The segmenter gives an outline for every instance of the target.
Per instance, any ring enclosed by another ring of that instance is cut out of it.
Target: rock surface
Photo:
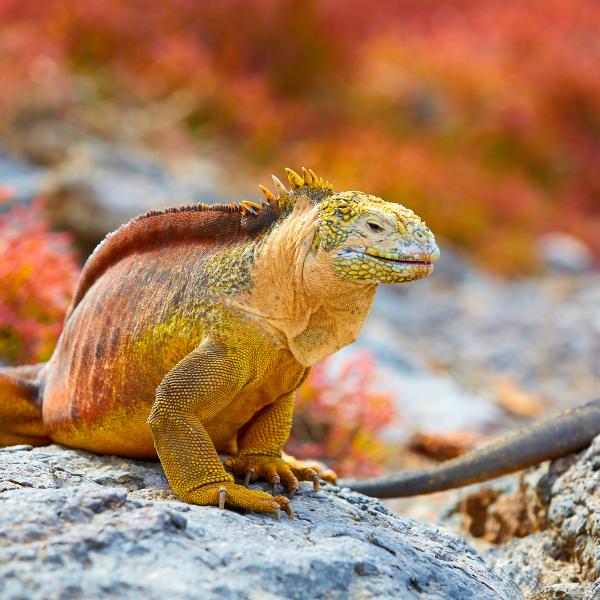
[[[565,600],[595,600],[600,598],[600,436],[587,451],[526,471],[515,484],[487,484],[470,493],[461,501],[458,512],[467,517],[469,531],[481,539],[498,543],[487,547],[477,545],[506,577],[517,584],[528,600],[544,600],[558,598]]]
[[[138,598],[333,598],[514,599],[522,597],[510,582],[501,580],[465,542],[440,529],[400,518],[388,512],[380,502],[330,485],[320,492],[304,489],[294,499],[296,520],[276,522],[272,517],[187,505],[177,500],[168,487],[160,465],[97,455],[56,446],[34,449],[25,445],[0,449],[0,595],[3,599]]]

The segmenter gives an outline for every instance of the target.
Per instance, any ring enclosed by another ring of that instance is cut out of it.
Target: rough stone
[[[600,598],[600,436],[587,451],[546,464],[525,472],[514,484],[487,493],[493,499],[480,509],[476,523],[467,519],[470,532],[480,538],[501,543],[485,548],[483,544],[476,545],[505,576],[518,585],[528,600],[542,600],[558,598],[569,600],[590,600]],[[458,506],[458,512],[465,514],[465,507],[476,502],[484,489],[496,488],[495,484],[488,484],[468,493]],[[471,520],[477,512],[472,510]]]
[[[522,597],[511,583],[498,577],[464,541],[439,528],[394,516],[379,501],[329,485],[318,493],[305,488],[293,499],[297,519],[277,522],[273,517],[184,504],[171,493],[159,464],[96,455],[55,446],[33,449],[27,445],[0,449],[0,595],[3,599],[138,598],[252,598],[329,598],[514,599]]]
[[[559,232],[555,232],[544,235],[538,242],[538,251],[543,261],[545,268],[550,271],[569,273],[581,273],[590,271],[594,265],[594,261],[592,252],[582,241],[571,235]]]

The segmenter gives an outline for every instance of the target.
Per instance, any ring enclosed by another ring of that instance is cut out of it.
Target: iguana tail
[[[43,425],[41,408],[40,391],[43,380],[43,371],[45,363],[27,366],[0,368],[0,446],[27,444],[38,446],[50,443]]]
[[[596,400],[576,408],[568,409],[555,416],[511,434],[488,446],[475,450],[460,457],[443,463],[433,468],[421,471],[393,473],[387,476],[368,480],[341,480],[338,485],[345,486],[367,495],[382,498],[413,496],[459,487],[487,480],[528,467],[549,459],[554,459],[585,448],[600,432],[600,400]]]

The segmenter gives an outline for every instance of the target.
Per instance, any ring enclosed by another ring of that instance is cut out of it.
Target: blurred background
[[[453,456],[503,430],[561,407],[589,399],[600,390],[600,282],[595,269],[600,255],[600,4],[594,0],[379,0],[253,0],[126,2],[107,0],[0,1],[0,361],[15,364],[49,359],[81,263],[105,233],[148,208],[188,202],[258,199],[257,185],[287,167],[311,167],[342,189],[360,189],[409,206],[425,219],[440,241],[443,259],[433,277],[405,288],[380,290],[371,319],[357,344],[317,368],[301,394],[293,450],[323,457],[344,473],[366,474]]]

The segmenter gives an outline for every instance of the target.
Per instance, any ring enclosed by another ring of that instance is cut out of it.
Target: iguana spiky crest
[[[299,195],[306,195],[314,202],[319,202],[327,196],[334,193],[334,189],[332,185],[321,177],[317,176],[313,170],[302,167],[301,171],[302,175],[290,168],[285,168],[291,189],[289,191],[284,185],[276,176],[272,176],[277,195],[273,194],[269,189],[262,185],[258,186],[261,191],[264,195],[267,203],[276,206],[285,215],[291,211],[295,205]]]
[[[108,235],[98,246],[88,261],[79,281],[69,313],[73,311],[87,291],[109,266],[134,252],[140,252],[164,243],[170,244],[192,240],[204,240],[208,245],[226,241],[232,242],[258,238],[276,222],[289,214],[295,205],[296,195],[293,190],[287,190],[279,180],[274,177],[277,193],[277,197],[264,186],[259,186],[267,201],[261,204],[247,200],[237,204],[212,204],[200,203],[149,211],[135,218]],[[295,172],[288,168],[288,176],[294,190],[309,190],[314,193],[332,192],[334,188],[311,170],[302,169],[308,176],[306,182]]]

